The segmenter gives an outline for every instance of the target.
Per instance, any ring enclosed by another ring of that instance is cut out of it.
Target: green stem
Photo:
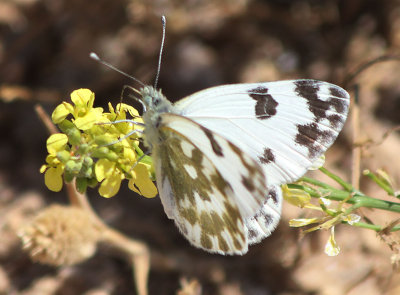
[[[133,140],[132,142],[132,146],[133,145],[135,150],[139,157],[143,155],[144,153],[136,143],[135,144]]]
[[[383,231],[384,227],[377,225],[366,223],[360,222],[356,222],[358,223],[354,223],[351,225],[359,227],[373,230],[377,232]],[[393,226],[395,227],[391,228],[391,232],[399,231],[400,230],[400,226]]]
[[[293,184],[288,185],[288,187],[291,188],[301,189],[305,191],[315,198],[319,198],[323,196],[327,199],[338,201],[346,201],[346,203],[355,205],[356,206],[351,208],[354,210],[361,207],[372,208],[378,209],[400,213],[400,204],[393,202],[374,198],[364,195],[360,192],[355,192],[354,196],[349,199],[349,192],[344,191],[336,189],[329,189],[321,188],[317,190],[310,187]]]
[[[299,180],[302,181],[309,183],[313,185],[327,189],[333,189],[335,188],[331,186],[318,180],[307,177],[303,177]]]
[[[400,213],[400,204],[393,202],[380,199],[372,198],[368,196],[357,193],[352,197],[345,202],[356,206],[353,209],[361,208],[360,207],[372,208],[389,211]],[[329,191],[326,192],[327,196],[324,197],[331,200],[339,201],[343,201],[349,196],[348,192],[338,190],[329,192]],[[324,193],[323,191],[322,189],[322,193]]]
[[[392,188],[383,181],[370,171],[368,170],[366,170],[362,173],[368,177],[384,190],[390,195],[393,196],[395,196],[395,194]]]
[[[358,204],[355,204],[351,206],[352,207],[347,208],[345,212],[344,211],[343,216],[347,216],[348,215],[352,212],[359,208]]]
[[[389,211],[400,213],[400,204],[398,203],[393,202],[379,199],[373,198],[366,196],[355,196],[347,202],[355,204],[359,207],[358,208],[362,207],[379,209]]]
[[[354,188],[348,183],[342,179],[338,176],[330,172],[330,171],[323,167],[320,167],[319,169],[320,171],[328,176],[334,180],[339,184],[346,190],[350,192],[353,192],[354,190]]]
[[[353,205],[334,218],[338,219],[349,214],[359,208],[363,207],[368,208],[372,208],[394,212],[400,213],[400,203],[398,203],[370,197],[357,190],[338,176],[332,173],[321,166],[320,171],[334,180],[344,188],[344,190],[337,189],[325,183],[306,177],[301,178],[302,182],[306,183],[305,185],[295,184],[288,184],[288,188],[299,189],[305,191],[312,197],[317,198],[323,197],[327,199],[349,204]],[[376,183],[390,195],[395,195],[393,189],[371,172],[367,171],[363,173]],[[385,227],[369,223],[359,222],[351,224],[354,226],[373,230],[379,232],[385,229]],[[330,212],[328,209],[321,206],[327,215],[335,216],[336,212]],[[400,229],[400,225],[390,227],[390,232],[399,231]],[[306,185],[310,183],[313,187]],[[348,224],[348,222],[343,221],[343,222]]]

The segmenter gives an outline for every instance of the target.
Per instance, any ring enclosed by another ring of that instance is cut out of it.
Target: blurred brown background
[[[172,101],[206,87],[227,83],[254,82],[298,78],[311,78],[329,81],[345,87],[352,93],[352,84],[346,79],[357,67],[378,56],[399,54],[400,44],[400,1],[378,0],[308,0],[282,0],[268,1],[254,0],[154,1],[1,0],[0,8],[0,294],[135,294],[131,271],[124,260],[102,249],[91,259],[79,265],[57,269],[33,263],[20,249],[20,243],[14,232],[47,204],[68,202],[64,192],[56,194],[47,191],[39,168],[46,156],[45,141],[48,135],[32,108],[39,102],[49,113],[62,100],[68,100],[70,92],[79,88],[89,88],[96,93],[96,104],[104,106],[108,100],[117,104],[122,86],[133,82],[91,60],[88,53],[94,51],[107,61],[148,84],[154,81],[161,36],[160,15],[165,14],[167,18],[167,33],[159,86]],[[150,294],[175,294],[180,287],[180,278],[197,279],[205,294],[240,295],[277,294],[281,295],[400,294],[399,274],[392,272],[390,248],[371,231],[343,226],[337,227],[336,239],[342,250],[338,257],[328,257],[322,252],[329,233],[320,231],[299,240],[298,230],[289,228],[287,220],[308,214],[286,204],[282,221],[277,230],[270,238],[255,246],[243,257],[226,257],[211,255],[190,246],[164,213],[158,198],[148,200],[123,188],[116,197],[106,200],[97,195],[95,190],[89,191],[90,199],[97,212],[109,224],[130,236],[146,242],[151,250],[170,262],[166,265],[154,260],[149,281]],[[360,86],[361,138],[379,141],[384,132],[400,123],[400,64],[397,60],[377,64],[360,74],[353,82]],[[383,167],[399,182],[400,146],[399,134],[393,133],[380,145],[364,151],[362,167],[372,169]],[[349,121],[337,142],[327,154],[327,166],[346,179],[350,179],[351,159],[351,125]],[[367,215],[375,222],[383,225],[395,218],[394,214],[367,211]],[[362,180],[362,190],[376,197],[385,198],[384,194],[369,182]]]

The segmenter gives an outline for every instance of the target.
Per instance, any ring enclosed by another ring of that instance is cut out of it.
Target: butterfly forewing
[[[254,215],[261,207],[267,193],[266,179],[262,168],[256,161],[244,154],[233,144],[217,134],[213,134],[207,129],[188,119],[178,115],[168,114],[163,114],[159,129],[160,143],[153,148],[153,155],[156,168],[157,183],[163,204],[169,217],[175,220],[177,225],[188,240],[194,245],[208,251],[224,254],[242,254],[248,251],[247,229],[245,225],[245,219]]]
[[[293,80],[264,83],[238,84],[220,86],[207,89],[196,93],[178,102],[174,105],[181,115],[188,117],[212,131],[221,135],[236,145],[246,154],[250,155],[259,161],[263,166],[268,179],[268,185],[280,184],[294,181],[301,177],[318,157],[334,142],[346,119],[349,102],[349,94],[338,86],[325,82],[313,80]]]

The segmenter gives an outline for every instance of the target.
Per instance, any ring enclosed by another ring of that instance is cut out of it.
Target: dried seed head
[[[92,256],[96,250],[96,245],[100,237],[101,232],[99,227],[94,224],[87,212],[79,208],[56,205],[52,205],[39,213],[30,224],[21,230],[19,234],[22,241],[24,250],[26,250],[34,261],[57,266],[62,265],[69,265],[78,263]]]

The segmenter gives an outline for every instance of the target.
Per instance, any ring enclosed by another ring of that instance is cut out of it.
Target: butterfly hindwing
[[[292,182],[302,176],[317,158],[334,142],[346,119],[349,103],[349,94],[338,86],[325,82],[313,80],[293,80],[261,83],[224,85],[203,90],[192,95],[176,103],[175,107],[180,114],[193,120],[212,131],[221,135],[236,145],[245,153],[252,156],[262,164],[268,179],[268,185],[274,185]]]
[[[241,152],[236,146],[217,134],[213,134],[207,129],[188,119],[178,115],[168,114],[163,114],[158,130],[160,139],[160,143],[153,148],[153,156],[156,169],[157,184],[163,204],[169,218],[174,219],[177,225],[188,240],[194,245],[208,251],[224,254],[242,254],[247,252],[248,241],[245,219],[254,215],[262,205],[266,194],[266,180],[261,166],[254,160]]]
[[[259,243],[263,239],[269,236],[276,227],[280,219],[282,203],[283,200],[282,193],[280,186],[270,186],[268,189],[268,195],[265,199],[262,206],[258,210],[255,215],[245,220],[245,224],[247,229],[248,235],[248,241],[250,245],[252,244]]]

